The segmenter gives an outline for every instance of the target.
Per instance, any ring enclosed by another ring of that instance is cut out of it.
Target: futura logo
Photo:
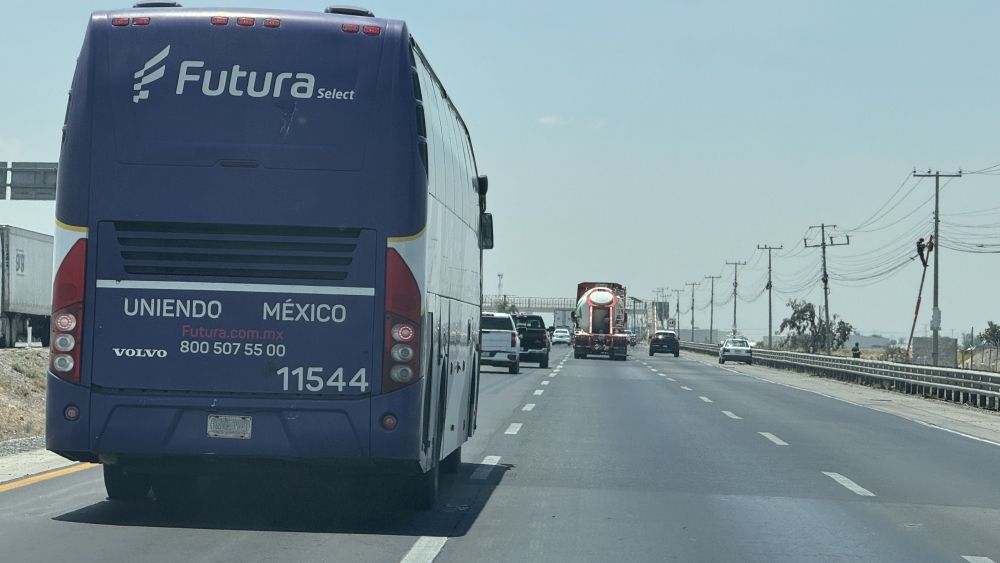
[[[174,93],[179,96],[198,92],[207,97],[220,97],[278,98],[285,96],[301,99],[317,99],[333,101],[351,102],[355,100],[355,90],[321,87],[317,88],[315,75],[307,72],[277,71],[268,70],[264,71],[246,68],[244,64],[233,64],[227,68],[207,66],[205,60],[180,60],[177,69]],[[167,67],[165,60],[170,54],[171,45],[168,45],[144,63],[140,69],[133,74],[134,80],[132,101],[136,104],[149,98],[148,85],[164,77]]]
[[[151,83],[163,77],[165,73],[165,65],[160,65],[169,54],[170,50],[170,45],[168,45],[146,62],[141,69],[134,74],[136,81],[133,85],[133,89],[135,93],[132,98],[134,104],[149,97],[149,91],[144,88]],[[149,71],[155,67],[156,69],[151,72]]]

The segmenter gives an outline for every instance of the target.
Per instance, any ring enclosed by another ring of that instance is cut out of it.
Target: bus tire
[[[654,353],[652,349],[650,349],[648,353],[649,356],[652,357],[654,356]]]
[[[411,496],[414,508],[418,510],[432,510],[437,500],[439,485],[439,471],[442,463],[436,463],[429,471],[421,473],[415,476],[412,487]]]
[[[115,501],[137,500],[145,498],[150,489],[149,475],[125,472],[120,465],[106,464],[103,467],[104,481],[108,499]]]
[[[549,357],[548,352],[544,357],[539,363],[539,367],[543,369],[545,369],[549,367]]]
[[[676,351],[673,353],[674,357],[679,357],[679,351]]]
[[[174,504],[182,502],[192,497],[197,484],[197,479],[195,475],[187,474],[166,474],[155,476],[152,480],[152,490],[157,501],[166,504]]]
[[[514,363],[510,365],[508,369],[510,374],[518,374],[520,370],[519,361],[519,360]]]
[[[441,461],[441,471],[446,474],[455,474],[459,472],[461,465],[462,447],[461,445]]]

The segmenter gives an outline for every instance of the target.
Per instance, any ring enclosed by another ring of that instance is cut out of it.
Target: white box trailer
[[[53,274],[53,240],[51,236],[7,225],[0,225],[0,304],[0,346],[11,347],[17,343],[27,341],[29,324],[32,332],[32,341],[44,345],[48,344]]]

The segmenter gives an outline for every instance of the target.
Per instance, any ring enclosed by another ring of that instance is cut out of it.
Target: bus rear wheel
[[[459,447],[441,461],[441,471],[446,474],[454,474],[458,473],[461,466],[461,460],[462,446]]]
[[[439,487],[439,470],[442,464],[435,464],[433,468],[426,472],[420,473],[413,478],[411,489],[411,497],[412,505],[415,509],[422,510],[429,510],[433,509],[437,499]]]
[[[148,475],[125,472],[120,465],[106,464],[103,466],[104,480],[108,498],[112,500],[136,500],[145,498],[150,489],[150,479]]]
[[[166,474],[162,475],[156,475],[152,480],[152,489],[157,501],[166,504],[176,504],[188,499],[192,496],[197,484],[197,476],[190,474]]]

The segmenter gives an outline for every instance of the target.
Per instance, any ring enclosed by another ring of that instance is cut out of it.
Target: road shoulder
[[[939,428],[1000,446],[1000,412],[981,409],[962,404],[904,394],[875,387],[871,387],[845,382],[810,374],[755,365],[727,365],[730,371],[764,381],[815,393],[866,408],[895,415],[921,424]],[[692,359],[708,365],[717,365],[708,360],[709,356],[688,352],[683,353]]]

